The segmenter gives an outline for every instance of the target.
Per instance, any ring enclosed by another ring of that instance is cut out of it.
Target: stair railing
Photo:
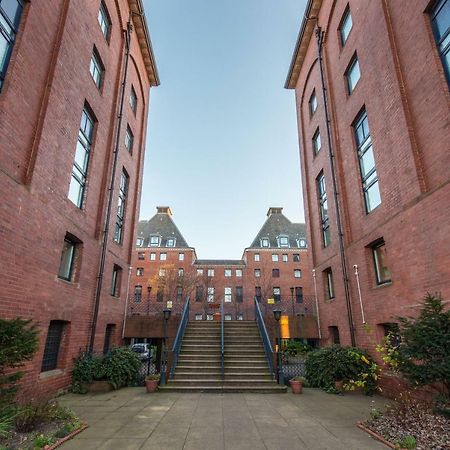
[[[181,347],[182,342],[184,335],[187,323],[189,319],[189,309],[190,301],[189,297],[188,297],[183,308],[182,316],[179,324],[177,332],[172,349],[173,354],[172,363],[170,374],[171,378],[174,376],[177,363]]]
[[[224,381],[224,357],[225,353],[224,336],[224,307],[223,300],[222,298],[221,307],[221,373],[222,381]]]
[[[273,376],[274,372],[273,369],[273,351],[269,336],[266,328],[263,316],[261,312],[260,306],[258,301],[256,297],[254,298],[255,306],[255,316],[258,326],[263,343],[266,357],[270,372]]]

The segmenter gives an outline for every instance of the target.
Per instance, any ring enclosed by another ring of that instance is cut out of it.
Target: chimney
[[[283,207],[269,207],[269,209],[267,213],[267,217],[269,217],[274,214],[282,214]]]
[[[166,214],[170,216],[172,216],[172,212],[170,207],[168,206],[158,206],[156,207],[157,211],[157,214]]]

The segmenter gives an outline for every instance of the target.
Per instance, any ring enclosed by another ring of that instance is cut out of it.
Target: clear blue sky
[[[143,0],[162,85],[151,90],[150,108],[140,218],[147,219],[154,215],[156,205],[170,205],[174,214],[173,218],[189,245],[196,247],[198,258],[240,258],[244,248],[250,244],[264,222],[268,206],[283,206],[285,215],[294,222],[304,221],[294,93],[283,88],[307,0]]]

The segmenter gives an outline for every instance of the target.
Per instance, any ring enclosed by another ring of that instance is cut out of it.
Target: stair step
[[[248,385],[261,386],[265,386],[274,384],[274,381],[271,379],[258,378],[252,379],[240,379],[238,378],[230,380],[226,380],[222,382],[221,377],[212,378],[210,379],[206,378],[202,379],[188,379],[178,380],[175,375],[175,378],[170,380],[170,385],[184,385],[189,386],[191,385],[216,386],[234,386]]]
[[[228,386],[224,387],[220,386],[174,386],[169,383],[169,384],[158,388],[159,391],[186,393],[199,393],[197,392],[206,393],[275,393],[273,394],[286,393],[287,391],[287,386],[279,386],[275,384],[269,387],[249,386]]]

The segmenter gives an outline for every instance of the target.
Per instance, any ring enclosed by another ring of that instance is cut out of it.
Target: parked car
[[[141,360],[146,361],[150,359],[152,355],[151,354],[151,350],[149,344],[143,343],[136,343],[131,346],[131,350],[139,354]]]

